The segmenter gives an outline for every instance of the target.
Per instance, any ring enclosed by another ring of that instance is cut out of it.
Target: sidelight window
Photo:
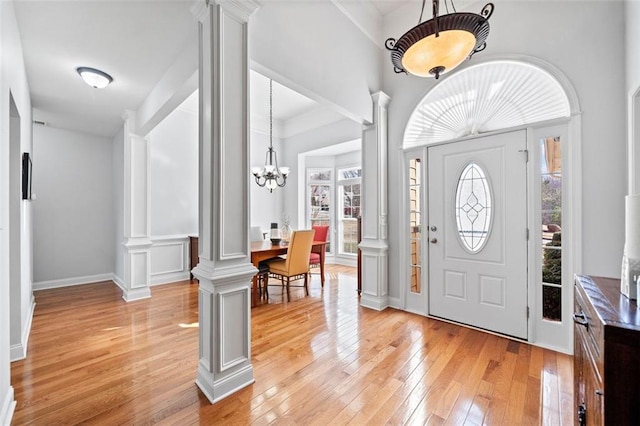
[[[544,320],[561,321],[562,283],[562,186],[561,159],[561,146],[560,137],[545,137],[540,140],[541,156],[541,179],[540,183],[541,195],[542,249],[542,269],[541,273],[542,289],[542,312]]]

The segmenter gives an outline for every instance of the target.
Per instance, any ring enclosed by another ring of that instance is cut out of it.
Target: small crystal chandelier
[[[290,171],[288,167],[278,167],[277,156],[273,148],[273,82],[270,78],[269,83],[269,121],[269,147],[266,154],[264,167],[252,167],[252,173],[255,178],[256,184],[261,187],[266,187],[271,192],[277,187],[285,187],[287,177]]]
[[[422,77],[428,77],[433,76],[437,79],[443,74],[451,71],[467,59],[486,48],[486,41],[490,29],[488,21],[492,14],[494,9],[493,3],[487,3],[479,14],[473,13],[458,13],[451,0],[451,6],[454,12],[439,16],[440,0],[432,0],[433,18],[421,23],[425,5],[423,0],[421,13],[417,25],[408,31],[399,39],[390,38],[386,40],[385,47],[391,51],[391,58],[395,73],[408,73]],[[447,0],[445,6],[448,12]]]

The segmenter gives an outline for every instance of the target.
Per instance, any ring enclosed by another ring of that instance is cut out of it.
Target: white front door
[[[527,339],[527,194],[526,169],[527,153],[526,132],[523,130],[428,148],[429,220],[429,311],[431,315],[523,339]]]

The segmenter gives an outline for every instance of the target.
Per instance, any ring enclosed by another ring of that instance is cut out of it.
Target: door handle
[[[578,406],[577,414],[578,426],[582,426],[586,425],[586,407],[584,403]]]
[[[589,323],[584,312],[580,312],[582,313],[575,313],[573,314],[573,318],[574,322],[580,325],[584,326],[588,328],[589,324]]]
[[[433,244],[437,243],[437,239],[435,238],[433,238],[429,241]]]

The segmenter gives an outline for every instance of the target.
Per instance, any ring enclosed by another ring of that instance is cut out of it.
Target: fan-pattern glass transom
[[[407,148],[455,139],[460,137],[570,116],[570,104],[565,92],[557,80],[546,71],[534,65],[516,61],[501,60],[478,64],[456,72],[436,85],[425,97],[409,119],[404,136],[404,147]]]
[[[489,183],[485,173],[481,166],[471,161],[463,170],[458,181],[456,192],[455,205],[456,221],[459,237],[465,249],[472,253],[477,253],[484,247],[489,234],[492,216],[492,198]]]

